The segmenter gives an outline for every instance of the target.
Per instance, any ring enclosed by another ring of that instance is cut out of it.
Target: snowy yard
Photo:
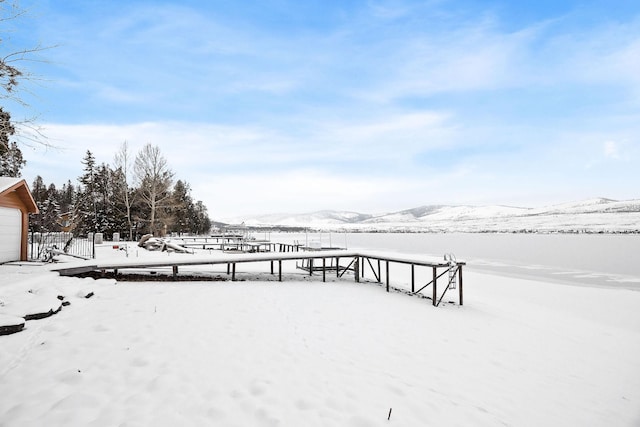
[[[0,337],[0,426],[138,426],[211,425],[234,426],[426,426],[541,426],[635,426],[640,424],[640,292],[624,289],[582,287],[502,277],[465,270],[465,306],[444,304],[435,309],[429,301],[397,293],[387,293],[378,285],[343,279],[326,283],[297,274],[291,265],[285,282],[263,281],[168,283],[117,283],[113,280],[63,278],[34,266],[0,266],[0,300],[7,300],[8,288],[17,293],[19,281],[35,295],[63,293],[72,304],[48,319],[27,321],[24,332]],[[84,299],[87,289],[96,295]]]

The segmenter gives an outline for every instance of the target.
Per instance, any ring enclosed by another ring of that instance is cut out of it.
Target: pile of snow
[[[183,246],[182,246],[184,242],[179,242],[179,243],[168,238],[155,237],[151,234],[146,234],[141,237],[139,243],[138,241],[138,246],[150,251],[158,251],[162,252],[166,251],[186,253],[193,253],[190,250]]]
[[[15,328],[18,324],[26,325],[26,321],[45,318],[58,313],[66,305],[70,305],[76,298],[86,298],[93,287],[93,281],[89,282],[71,278],[62,278],[56,273],[50,271],[43,265],[0,265],[3,282],[0,286],[0,333],[12,333],[22,331],[20,327]]]

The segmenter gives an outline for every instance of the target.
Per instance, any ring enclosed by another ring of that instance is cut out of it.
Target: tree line
[[[113,167],[106,163],[98,164],[92,152],[88,149],[82,161],[83,172],[75,185],[69,180],[58,189],[54,184],[47,185],[39,174],[31,186],[32,194],[40,210],[40,214],[32,215],[30,222],[31,229],[36,232],[71,231],[76,235],[85,235],[92,232],[100,232],[110,239],[116,231],[124,238],[133,239],[148,233],[159,237],[170,233],[185,234],[203,234],[209,231],[212,224],[206,207],[202,201],[193,199],[190,185],[184,180],[174,180],[174,174],[158,147],[147,143],[132,159],[126,141],[115,155]]]

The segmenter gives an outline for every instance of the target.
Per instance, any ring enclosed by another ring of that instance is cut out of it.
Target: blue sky
[[[30,11],[4,35],[2,49],[38,45],[57,45],[37,55],[46,62],[24,62],[24,67],[44,81],[25,84],[23,95],[30,107],[7,105],[15,119],[36,115],[53,149],[36,145],[22,149],[29,163],[23,174],[29,182],[38,174],[57,185],[81,175],[81,159],[89,148],[100,162],[113,163],[113,154],[126,139],[134,152],[148,142],[159,146],[177,176],[191,184],[195,198],[205,201],[214,219],[261,213],[298,212],[332,209],[379,213],[429,204],[496,204],[536,206],[595,197],[637,199],[640,177],[640,23],[640,5],[635,1],[299,1],[58,1],[36,0],[21,2]]]

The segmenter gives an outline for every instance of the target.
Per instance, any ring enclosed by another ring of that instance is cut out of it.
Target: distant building
[[[56,222],[61,228],[61,231],[66,232],[71,232],[75,226],[73,222],[73,212],[68,212],[60,214]]]
[[[38,208],[24,179],[7,177],[0,177],[0,263],[22,260],[27,260],[28,236],[28,217],[29,213],[39,213]]]

